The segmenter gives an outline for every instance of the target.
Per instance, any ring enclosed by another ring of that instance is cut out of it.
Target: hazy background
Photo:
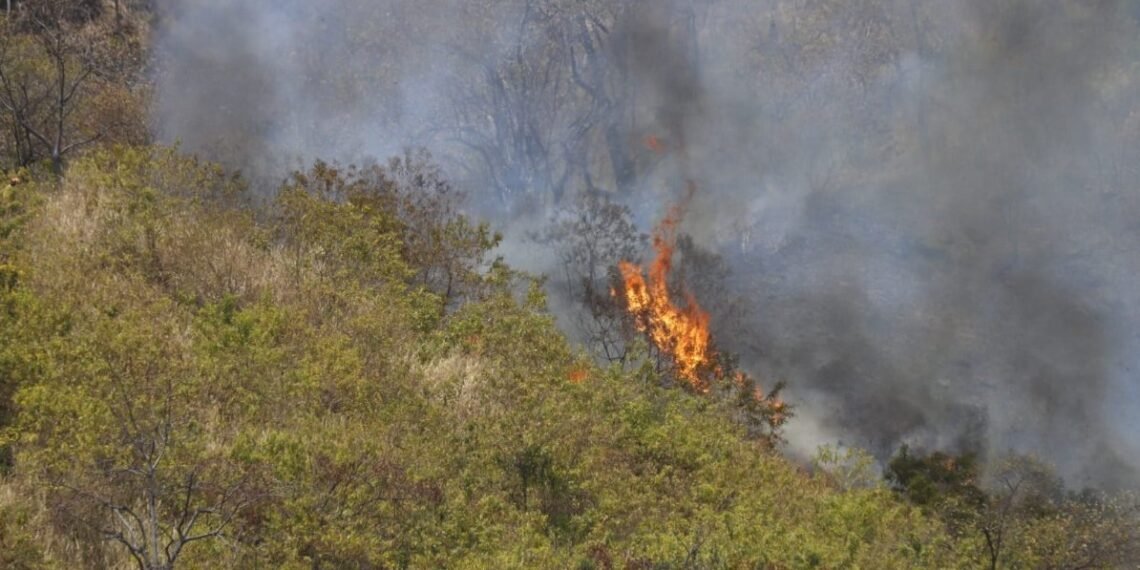
[[[581,195],[604,195],[629,207],[640,230],[647,231],[690,178],[699,186],[683,228],[700,248],[723,256],[726,274],[690,283],[712,313],[718,340],[760,378],[785,381],[799,414],[786,429],[793,453],[838,440],[887,456],[901,443],[994,454],[1015,450],[1042,454],[1075,485],[1140,485],[1140,208],[1140,114],[1136,110],[1140,85],[1140,2],[1120,0],[326,0],[166,0],[161,11],[155,72],[158,88],[153,124],[158,137],[270,181],[315,158],[356,161],[425,146],[469,194],[471,212],[493,219],[509,236],[503,249],[509,263],[552,274],[557,295],[558,257],[525,235],[575,205]],[[566,322],[575,305],[556,296],[554,304]]]

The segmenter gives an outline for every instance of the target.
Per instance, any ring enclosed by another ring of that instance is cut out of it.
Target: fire
[[[568,373],[568,379],[571,384],[583,384],[589,377],[589,371],[584,368],[575,368]]]
[[[638,330],[647,334],[655,346],[670,357],[676,365],[678,376],[699,392],[707,392],[710,384],[699,372],[712,361],[709,328],[709,317],[692,296],[687,294],[685,305],[680,306],[673,302],[669,292],[668,275],[671,269],[677,229],[684,211],[684,202],[671,209],[653,233],[653,245],[656,255],[647,273],[638,265],[625,261],[618,265],[624,285],[624,300]]]
[[[648,135],[643,139],[644,146],[656,154],[663,154],[668,150],[666,145],[662,139],[655,135]]]
[[[683,305],[676,304],[670,292],[668,280],[672,265],[678,228],[687,205],[695,191],[695,185],[690,181],[687,193],[680,203],[672,207],[653,231],[653,247],[656,255],[647,269],[628,261],[621,261],[618,266],[623,290],[610,289],[613,296],[622,300],[635,328],[647,336],[653,345],[672,362],[676,376],[697,393],[710,394],[715,384],[717,396],[726,398],[736,406],[738,416],[748,428],[749,433],[761,438],[771,446],[780,441],[780,430],[791,415],[793,409],[778,396],[784,384],[778,383],[770,392],[765,392],[754,378],[737,369],[732,355],[719,355],[711,346],[708,314],[690,293],[685,292]],[[578,380],[571,376],[571,383]]]

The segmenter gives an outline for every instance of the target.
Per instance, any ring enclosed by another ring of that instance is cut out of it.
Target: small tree
[[[1140,561],[1140,503],[1131,495],[1111,495],[1099,492],[1067,493],[1061,480],[1048,466],[1029,456],[1010,455],[994,463],[985,478],[979,475],[979,466],[972,454],[957,456],[941,452],[914,454],[904,445],[889,464],[885,475],[892,487],[905,498],[940,517],[952,533],[959,537],[976,539],[979,566],[991,569],[1028,567],[1061,569],[1130,567]]]
[[[1011,456],[999,463],[990,478],[988,499],[979,519],[978,528],[983,536],[988,568],[996,570],[1014,548],[1010,544],[1016,540],[1019,528],[1026,519],[1047,517],[1056,513],[1063,496],[1063,483],[1046,465],[1029,456]]]
[[[980,515],[977,527],[983,538],[983,561],[987,568],[1032,567],[1065,569],[1132,567],[1140,560],[1140,506],[1134,496],[1087,491],[1075,494],[1066,492],[1062,481],[1049,466],[1031,456],[1011,454],[997,463],[987,481],[988,500]]]
[[[102,3],[61,0],[39,0],[14,7],[0,25],[0,110],[5,116],[10,159],[16,166],[27,166],[47,157],[57,173],[61,172],[65,158],[79,149],[103,138],[121,125],[123,116],[99,116],[101,111],[90,107],[124,105],[123,90],[109,86],[129,83],[128,78],[142,67],[138,42],[122,37],[114,38],[100,17]],[[100,99],[100,91],[120,91],[114,103]]]
[[[220,426],[210,425],[208,398],[203,398],[204,380],[196,374],[177,320],[159,306],[122,309],[124,314],[101,317],[90,323],[80,324],[66,338],[46,339],[46,344],[73,343],[72,349],[49,349],[49,360],[37,363],[55,371],[40,375],[18,390],[16,401],[21,411],[15,422],[17,460],[22,468],[34,470],[45,485],[47,503],[57,525],[82,534],[94,534],[123,547],[141,570],[170,570],[190,544],[227,536],[237,515],[261,497],[253,471],[228,456],[225,438],[216,433]]]
[[[563,208],[546,231],[530,236],[538,242],[556,248],[561,275],[555,277],[555,283],[579,309],[574,312],[574,324],[586,345],[597,356],[611,362],[623,362],[626,357],[626,317],[613,292],[618,280],[616,269],[618,262],[637,260],[648,238],[637,232],[629,208],[611,200],[603,193],[592,192],[581,195],[572,206]]]
[[[888,463],[885,476],[891,487],[910,502],[938,515],[945,521],[951,532],[962,535],[971,531],[988,498],[979,486],[978,462],[975,455],[971,453],[956,455],[940,452],[926,454],[914,453],[904,444],[898,452]]]

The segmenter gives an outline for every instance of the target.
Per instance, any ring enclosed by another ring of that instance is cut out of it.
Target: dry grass
[[[482,378],[486,371],[485,366],[475,357],[457,354],[452,355],[423,364],[415,364],[412,369],[414,374],[422,378],[424,385],[441,408],[451,410],[459,421],[466,421],[474,417],[487,414],[489,402],[481,396]]]

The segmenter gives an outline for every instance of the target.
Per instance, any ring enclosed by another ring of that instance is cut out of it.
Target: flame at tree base
[[[677,229],[693,189],[691,184],[686,200],[671,209],[653,232],[653,245],[656,255],[648,271],[648,278],[640,266],[626,261],[618,265],[624,287],[624,301],[636,328],[647,335],[655,346],[670,357],[676,367],[677,376],[699,392],[708,392],[710,383],[701,373],[713,360],[710,346],[709,317],[692,296],[686,293],[686,304],[680,307],[672,301],[668,285],[668,275],[671,270]]]
[[[655,256],[647,271],[637,264],[622,260],[618,266],[623,288],[621,294],[615,289],[611,294],[622,299],[636,329],[647,336],[653,345],[672,362],[676,377],[698,393],[709,393],[715,382],[721,387],[720,391],[731,395],[750,430],[772,442],[779,438],[778,431],[790,415],[790,408],[779,398],[780,384],[768,394],[764,392],[751,377],[739,371],[726,371],[731,365],[724,362],[712,348],[708,314],[691,294],[686,291],[684,305],[675,304],[670,293],[668,279],[672,266],[677,229],[695,187],[690,183],[688,193],[683,201],[672,208],[653,231],[653,245]]]

